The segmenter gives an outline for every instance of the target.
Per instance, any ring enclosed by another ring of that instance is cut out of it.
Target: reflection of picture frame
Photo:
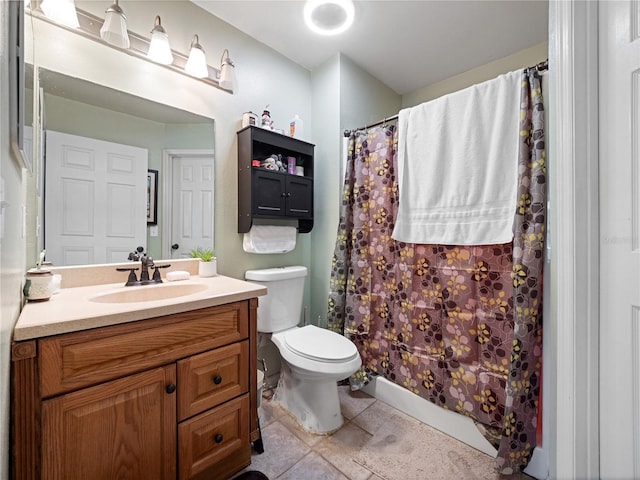
[[[158,192],[158,170],[149,169],[147,179],[147,224],[156,225],[157,223],[157,214]]]

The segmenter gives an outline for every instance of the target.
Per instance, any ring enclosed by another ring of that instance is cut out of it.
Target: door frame
[[[598,2],[575,0],[551,0],[549,14],[550,87],[551,91],[549,141],[551,204],[551,237],[552,253],[550,278],[550,315],[544,326],[543,448],[549,456],[549,478],[599,478],[599,393],[598,389],[599,321],[599,251],[598,182]]]
[[[171,259],[172,213],[173,173],[173,162],[185,156],[198,157],[211,157],[213,160],[214,173],[213,184],[214,205],[212,223],[214,231],[213,233],[215,238],[215,183],[216,179],[215,172],[215,158],[214,149],[163,149],[162,168],[162,208],[161,249],[163,258]]]

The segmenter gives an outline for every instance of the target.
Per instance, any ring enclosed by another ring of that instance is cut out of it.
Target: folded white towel
[[[400,110],[398,124],[398,172],[399,204],[393,239],[410,243],[428,243],[458,245],[474,245],[507,243],[513,239],[513,221],[516,207],[519,133],[519,108],[521,71],[515,71],[412,108]]]
[[[296,247],[296,235],[297,231],[295,227],[289,226],[253,225],[249,232],[245,233],[243,239],[243,250],[249,253],[263,254],[284,253],[291,251]]]

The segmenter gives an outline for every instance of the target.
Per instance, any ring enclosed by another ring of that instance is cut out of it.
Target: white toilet
[[[282,359],[280,378],[274,399],[292,413],[306,430],[319,434],[330,433],[340,428],[343,423],[338,396],[337,381],[347,378],[361,367],[361,358],[354,344],[344,337],[334,332],[311,325],[298,327],[302,306],[304,285],[307,269],[303,266],[295,266],[246,271],[245,280],[265,285],[268,291],[266,296],[260,297],[257,315],[257,331],[271,334],[271,339],[278,348]]]

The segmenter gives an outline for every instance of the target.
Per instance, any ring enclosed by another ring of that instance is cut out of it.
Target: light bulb
[[[229,52],[225,49],[222,56],[221,63],[221,68],[219,80],[219,84],[222,88],[233,91],[237,88],[237,83],[235,73],[235,67],[233,63],[229,57]]]
[[[106,10],[105,20],[100,30],[100,35],[103,40],[112,45],[122,48],[129,48],[130,42],[127,30],[126,17],[123,11],[118,4],[118,0]]]
[[[198,78],[204,78],[209,76],[205,53],[198,40],[198,36],[194,35],[191,45],[188,59],[184,70],[191,75]]]
[[[74,0],[43,0],[40,7],[45,15],[53,21],[60,24],[74,28],[79,28],[79,23],[75,7]]]
[[[156,16],[156,22],[151,34],[152,34],[148,52],[147,55],[149,59],[161,64],[168,65],[173,62],[173,55],[170,46],[168,36],[161,24],[160,16]]]

